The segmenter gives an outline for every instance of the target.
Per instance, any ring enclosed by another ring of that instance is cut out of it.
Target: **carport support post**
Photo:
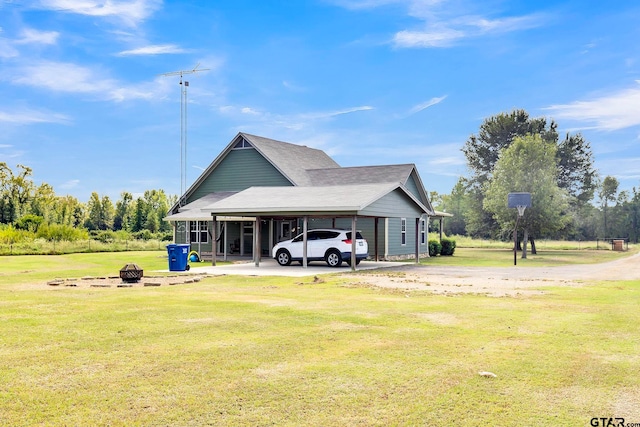
[[[307,268],[307,247],[308,221],[308,217],[304,215],[303,220],[303,268]]]
[[[420,247],[419,246],[420,238],[419,240],[420,230],[419,228],[420,224],[420,217],[415,218],[415,263],[418,264],[420,263],[419,252]]]
[[[379,218],[375,216],[374,221],[374,243],[375,261],[377,262],[379,261],[378,254],[378,248],[379,228]]]
[[[212,266],[216,266],[217,242],[217,218],[216,216],[212,214]]]
[[[259,267],[261,255],[261,229],[260,231],[261,220],[259,216],[256,216],[255,220],[254,233],[254,246],[253,251],[254,255],[255,267]]]
[[[355,214],[352,218],[352,233],[351,238],[352,236],[351,243],[351,270],[354,271],[356,270],[356,242],[357,238],[356,231],[357,216]]]
[[[227,230],[228,222],[224,223],[223,224],[223,260],[227,262],[227,256],[228,240],[228,235]],[[217,248],[213,250],[217,251]]]

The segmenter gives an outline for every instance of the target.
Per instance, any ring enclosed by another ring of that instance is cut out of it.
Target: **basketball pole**
[[[514,266],[517,265],[517,230],[520,217],[519,213],[517,213],[516,223],[513,234],[514,244],[514,250],[513,248],[514,256]]]
[[[516,222],[513,235],[514,237],[514,265],[517,265],[517,230],[519,222],[519,220],[523,215],[526,208],[526,205],[518,205],[517,208],[517,215]]]

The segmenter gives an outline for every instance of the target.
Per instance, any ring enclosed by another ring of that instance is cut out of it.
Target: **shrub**
[[[11,244],[33,240],[34,234],[30,232],[25,230],[21,230],[17,229],[10,225],[0,225],[0,243],[5,244]]]
[[[109,243],[113,242],[117,240],[116,235],[112,230],[105,230],[101,231],[91,231],[91,236],[93,239],[103,243]]]
[[[452,256],[454,253],[456,246],[456,241],[451,239],[443,238],[441,242],[441,249],[440,254],[444,256]]]
[[[35,233],[43,222],[45,218],[31,214],[27,214],[20,218],[15,224],[16,229],[29,231]]]
[[[153,234],[150,230],[146,229],[133,233],[133,235],[135,239],[148,241],[154,238]]]
[[[52,224],[44,224],[39,227],[36,237],[51,241],[68,241],[70,242],[82,240],[87,240],[89,237],[87,230],[82,228],[76,228],[68,225]]]
[[[436,240],[429,240],[428,245],[429,257],[434,257],[440,254],[442,249],[442,245]]]

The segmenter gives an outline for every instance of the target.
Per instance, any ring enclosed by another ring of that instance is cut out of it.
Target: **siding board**
[[[191,202],[213,192],[226,191],[241,191],[254,186],[291,186],[292,184],[270,163],[253,148],[232,150],[190,196],[187,202]]]

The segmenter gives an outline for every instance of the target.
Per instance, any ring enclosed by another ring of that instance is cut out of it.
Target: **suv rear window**
[[[363,237],[360,232],[356,232],[356,240],[361,239],[363,239]],[[351,239],[352,232],[348,232],[346,233],[347,239]]]

